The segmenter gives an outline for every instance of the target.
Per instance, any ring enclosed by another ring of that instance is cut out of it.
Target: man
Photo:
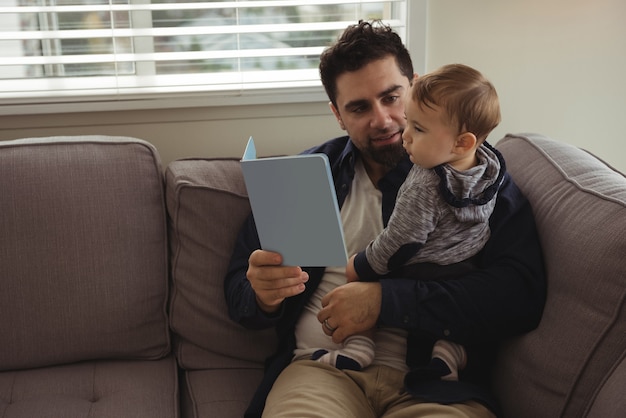
[[[488,390],[489,366],[495,343],[503,338],[529,331],[538,325],[545,300],[545,282],[541,253],[530,206],[507,175],[503,182],[490,223],[491,237],[477,258],[478,269],[462,276],[441,280],[419,280],[391,275],[380,281],[347,283],[341,269],[282,266],[279,254],[261,250],[252,216],[242,228],[225,281],[225,293],[231,318],[248,328],[276,327],[280,345],[275,355],[268,359],[265,376],[248,409],[246,416],[395,417],[449,416],[492,417],[498,409]],[[397,35],[390,28],[378,23],[360,22],[347,29],[337,43],[321,54],[320,73],[334,114],[340,126],[349,135],[334,139],[307,151],[326,153],[330,160],[349,253],[362,250],[386,225],[394,206],[396,194],[412,165],[401,144],[405,123],[403,98],[413,77],[413,69],[408,52]],[[373,364],[360,371],[343,370],[309,359],[313,349],[325,340],[339,345],[346,337],[375,328],[376,351]],[[465,345],[470,360],[457,381],[425,381],[412,373],[429,362],[433,343],[440,338]]]

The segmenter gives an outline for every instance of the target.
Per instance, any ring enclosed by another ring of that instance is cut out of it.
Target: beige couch
[[[263,359],[273,351],[275,342],[272,332],[249,332],[228,320],[223,296],[222,281],[238,227],[250,211],[237,159],[191,159],[172,162],[163,173],[156,150],[148,143],[130,138],[77,137],[36,139],[0,142],[0,265],[2,288],[0,295],[0,417],[149,417],[240,417],[262,375]],[[548,301],[539,329],[502,344],[493,383],[507,417],[624,417],[626,402],[626,178],[582,150],[536,135],[507,136],[497,145],[506,157],[510,172],[533,205],[545,255],[548,274]]]

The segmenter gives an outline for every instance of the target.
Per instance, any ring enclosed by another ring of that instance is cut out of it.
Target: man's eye
[[[401,96],[393,95],[391,96],[389,96],[385,97],[384,101],[387,103],[393,103],[397,101],[400,97]]]

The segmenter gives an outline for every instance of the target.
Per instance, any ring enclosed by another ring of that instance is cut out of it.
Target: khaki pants
[[[431,417],[496,418],[483,404],[472,402],[462,404],[444,405],[420,402],[403,391],[404,372],[383,366],[371,366],[360,372],[339,370],[332,366],[309,360],[300,360],[292,363],[283,371],[276,381],[267,399],[263,417],[268,418],[288,417],[301,418],[305,417],[372,418],[404,418]]]

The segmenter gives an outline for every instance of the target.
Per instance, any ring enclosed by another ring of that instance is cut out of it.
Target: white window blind
[[[382,1],[361,0],[347,1],[291,1],[113,0],[0,0],[0,105],[142,99],[196,95],[233,96],[255,95],[261,92],[321,92],[318,70],[319,55],[347,26],[361,19],[381,19],[405,37],[407,1],[394,0]]]

